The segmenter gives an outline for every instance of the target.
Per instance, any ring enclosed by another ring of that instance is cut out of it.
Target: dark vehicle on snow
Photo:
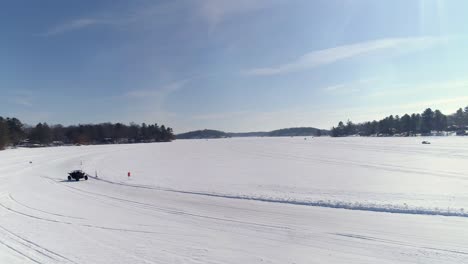
[[[84,172],[80,170],[76,170],[71,172],[70,172],[68,176],[68,180],[71,181],[73,178],[76,181],[80,181],[78,180],[85,178],[83,179],[88,180],[88,175]]]

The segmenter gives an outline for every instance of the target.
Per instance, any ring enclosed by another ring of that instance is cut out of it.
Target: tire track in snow
[[[9,198],[16,203],[24,207],[32,210],[41,212],[47,214],[61,217],[68,218],[76,219],[80,219],[84,220],[84,218],[78,217],[70,216],[59,214],[49,212],[26,205],[18,201],[10,194],[9,193]]]
[[[0,225],[0,234],[2,234],[2,237],[8,237],[10,244],[12,241],[24,247],[28,250],[28,249],[33,251],[42,256],[54,261],[58,263],[66,261],[65,262],[77,264],[78,263],[64,256],[46,248],[39,245],[11,231]],[[16,252],[21,251],[23,256],[27,254],[17,248]],[[34,258],[33,262],[39,263],[41,262]],[[33,257],[28,257],[28,259],[33,259]],[[10,248],[14,247],[10,245]],[[7,243],[3,243],[4,245]]]
[[[330,233],[330,234],[338,236],[345,237],[362,240],[366,240],[370,241],[379,242],[387,244],[397,245],[402,246],[418,248],[437,251],[441,251],[443,252],[455,254],[466,255],[468,256],[468,252],[461,251],[455,250],[444,249],[432,247],[420,246],[410,243],[393,240],[387,239],[378,238],[369,236],[353,234],[343,233]]]
[[[1,244],[13,251],[26,258],[30,261],[35,262],[33,263],[43,264],[43,263],[25,254],[20,250],[19,250],[12,246],[6,243],[1,240],[0,239],[0,244]]]
[[[87,194],[95,195],[122,202],[142,206],[147,209],[160,211],[163,212],[175,215],[191,216],[193,217],[209,219],[219,221],[250,225],[259,226],[268,228],[283,229],[288,229],[288,227],[265,224],[229,219],[210,216],[192,213],[185,212],[177,210],[173,210],[156,206],[155,205],[122,198],[117,197],[98,193],[87,191],[77,188],[71,186],[67,186],[63,185],[67,188],[73,189]],[[183,192],[174,191],[161,189],[161,190],[166,191],[182,193],[185,193]],[[102,180],[93,176],[89,176],[90,178],[100,180]],[[54,178],[44,177],[50,180],[55,182]],[[112,184],[125,185],[121,184],[112,182],[107,182]],[[154,188],[148,187],[142,187],[149,190]],[[131,185],[131,187],[136,187],[138,186]]]
[[[369,203],[362,203],[342,201],[320,200],[311,201],[292,199],[285,199],[269,197],[264,197],[248,195],[237,195],[203,192],[179,190],[152,186],[131,184],[116,182],[90,176],[90,178],[112,184],[126,186],[136,188],[140,188],[158,191],[172,192],[177,193],[212,197],[219,198],[265,202],[305,206],[352,210],[361,211],[365,211],[387,213],[407,214],[418,215],[439,216],[456,217],[468,217],[468,212],[465,212],[463,208],[458,209],[454,208],[448,208],[444,211],[438,208],[412,207],[405,205],[379,204]]]
[[[50,222],[63,224],[70,225],[75,225],[92,228],[107,230],[116,231],[129,232],[136,233],[157,234],[162,234],[164,233],[149,231],[139,230],[120,228],[108,227],[104,226],[100,226],[89,224],[82,224],[63,221],[52,219],[45,218],[36,216],[18,211],[4,205],[4,204],[0,203],[0,207],[4,208],[4,209],[9,211],[20,215],[38,220]]]
[[[118,247],[114,246],[110,243],[104,243],[100,240],[92,236],[87,235],[82,233],[83,232],[79,232],[76,234],[90,242],[86,244],[99,245],[100,248],[105,248],[117,253],[121,255],[123,254],[126,257],[131,258],[140,262],[147,264],[156,264],[156,263],[148,259],[140,257],[136,255],[132,254],[132,250],[125,247]],[[133,263],[135,262],[131,262],[129,263]]]

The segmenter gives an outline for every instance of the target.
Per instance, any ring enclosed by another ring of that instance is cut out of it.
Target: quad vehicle
[[[81,170],[75,170],[71,172],[70,172],[68,176],[68,179],[70,182],[73,178],[76,181],[78,181],[83,178],[85,179],[83,180],[88,180],[88,175],[84,172]]]

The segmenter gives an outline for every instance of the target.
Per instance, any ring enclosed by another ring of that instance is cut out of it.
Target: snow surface
[[[409,138],[310,138],[251,138],[204,140],[179,140],[169,143],[42,148],[38,149],[13,149],[0,152],[0,263],[305,263],[468,263],[468,166],[468,138],[457,137]],[[87,181],[66,182],[67,172],[80,167],[94,177]],[[432,145],[422,145],[421,140],[430,140]]]

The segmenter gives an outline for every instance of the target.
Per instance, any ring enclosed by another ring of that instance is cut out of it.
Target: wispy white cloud
[[[363,91],[363,89],[369,86],[369,84],[375,83],[378,79],[374,77],[375,78],[370,78],[360,79],[349,82],[336,84],[324,87],[322,90],[328,93],[336,95],[337,94],[350,94],[359,92]]]
[[[265,8],[273,4],[276,1],[270,0],[235,0],[237,1],[229,0],[205,0],[203,1],[196,1],[197,6],[198,14],[209,23],[211,27],[214,27],[221,22],[226,19],[233,16],[255,11],[261,9]]]
[[[39,35],[44,36],[53,36],[100,25],[115,26],[124,26],[133,23],[138,23],[143,27],[154,24],[154,21],[161,21],[168,18],[167,14],[186,12],[191,16],[199,18],[206,22],[211,29],[215,28],[221,22],[229,18],[258,10],[270,6],[274,3],[283,0],[238,0],[234,1],[228,0],[207,0],[199,1],[184,0],[180,1],[171,1],[163,3],[145,3],[132,4],[125,10],[120,9],[108,10],[102,13],[90,14],[87,16],[63,22],[53,26]]]
[[[17,96],[10,98],[10,101],[18,105],[26,107],[30,107],[33,106],[33,105],[30,98],[26,97],[22,97]]]
[[[399,50],[397,51],[408,50],[423,49],[434,45],[445,39],[437,37],[412,37],[410,38],[389,38],[357,43],[319,50],[314,51],[307,53],[292,61],[279,65],[268,67],[248,69],[245,73],[249,75],[256,75],[260,76],[265,75],[275,75],[299,71],[333,63],[343,60],[379,51],[386,51],[392,49]]]
[[[333,85],[325,87],[323,90],[328,91],[333,91],[340,90],[345,87],[347,86],[344,84],[336,84],[338,85]]]
[[[42,34],[40,35],[45,36],[50,36],[65,33],[71,31],[77,30],[96,25],[101,24],[107,24],[111,23],[111,21],[92,18],[80,18],[74,20],[68,21],[58,25],[54,26]]]
[[[168,11],[165,9],[159,7],[161,5],[153,4],[150,6],[142,6],[138,5],[132,6],[125,10],[119,9],[107,10],[100,12],[89,14],[85,16],[65,21],[52,26],[44,32],[38,35],[43,36],[51,36],[63,34],[75,31],[102,25],[100,26],[123,26],[138,21],[147,22],[146,19],[158,14],[161,11]]]

